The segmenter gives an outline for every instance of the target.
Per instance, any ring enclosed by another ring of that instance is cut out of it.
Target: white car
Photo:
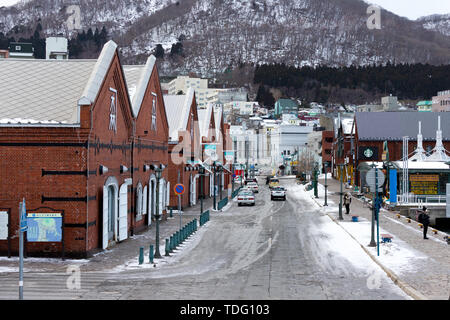
[[[246,187],[250,188],[254,193],[258,193],[259,192],[259,188],[257,183],[253,182],[249,182]]]
[[[285,202],[286,198],[286,189],[283,187],[279,187],[279,186],[271,189],[271,200],[278,199],[283,199]]]
[[[247,205],[255,206],[255,198],[253,192],[245,190],[239,193],[237,197],[238,206]]]

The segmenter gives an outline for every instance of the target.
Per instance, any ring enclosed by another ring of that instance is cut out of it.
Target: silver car
[[[255,206],[255,197],[253,192],[251,191],[242,191],[238,194],[237,198],[238,206],[247,205]]]
[[[283,199],[285,202],[286,198],[286,189],[283,187],[275,187],[271,189],[271,200],[278,199]]]
[[[257,183],[255,182],[248,182],[247,185],[247,187],[251,189],[254,193],[258,193],[259,192],[259,188]]]

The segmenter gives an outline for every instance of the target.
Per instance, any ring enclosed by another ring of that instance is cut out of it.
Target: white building
[[[303,149],[307,148],[308,142],[308,136],[313,130],[313,126],[302,126],[294,125],[282,124],[273,129],[271,133],[271,141],[272,149],[271,153],[272,157],[272,166],[278,166],[282,164],[286,161],[292,160],[292,155],[299,152]]]
[[[69,58],[68,43],[68,42],[67,38],[61,37],[50,37],[46,39],[46,58],[47,60],[52,59],[61,60],[65,60]]]

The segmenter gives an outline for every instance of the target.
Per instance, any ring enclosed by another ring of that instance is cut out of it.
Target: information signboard
[[[8,238],[8,212],[4,211],[0,211],[0,240],[7,240]]]
[[[27,236],[27,242],[62,242],[62,213],[28,213],[27,216],[28,229]]]
[[[409,179],[411,187],[410,189],[412,193],[419,195],[437,195],[438,191],[439,175],[410,175]]]

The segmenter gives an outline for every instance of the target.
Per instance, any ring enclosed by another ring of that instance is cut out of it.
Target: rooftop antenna
[[[417,138],[417,148],[414,152],[414,155],[408,160],[411,161],[425,161],[427,158],[426,153],[423,147],[423,137],[421,127],[421,121],[419,121],[419,132]]]
[[[450,161],[450,157],[447,154],[445,149],[443,145],[443,136],[441,128],[441,118],[442,117],[438,116],[438,129],[436,135],[436,145],[432,153],[427,159],[427,161],[445,162]]]

